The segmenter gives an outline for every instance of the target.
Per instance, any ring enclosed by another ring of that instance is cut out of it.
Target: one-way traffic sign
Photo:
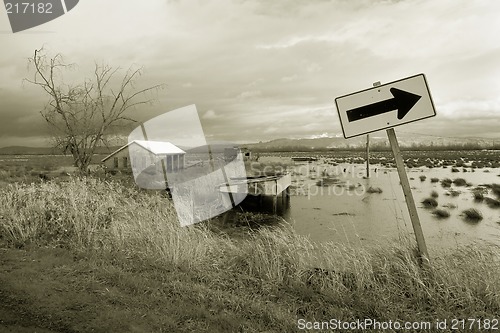
[[[336,98],[335,100],[341,123],[344,137],[348,138],[380,130],[394,127],[399,125],[434,116],[436,115],[435,110],[426,81],[424,74],[420,74],[414,76]]]

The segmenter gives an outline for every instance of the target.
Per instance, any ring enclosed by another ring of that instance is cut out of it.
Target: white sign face
[[[384,129],[390,128],[404,124],[431,117],[436,115],[434,106],[426,81],[424,74],[421,74],[389,83],[336,98],[335,101],[340,119],[344,137],[348,138]]]

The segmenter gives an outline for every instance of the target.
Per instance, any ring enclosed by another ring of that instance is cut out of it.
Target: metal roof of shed
[[[185,154],[185,151],[184,151],[170,142],[153,141],[145,140],[133,140],[127,144],[112,153],[100,161],[103,162],[129,146],[134,143],[138,145],[147,150],[155,155],[176,155]]]

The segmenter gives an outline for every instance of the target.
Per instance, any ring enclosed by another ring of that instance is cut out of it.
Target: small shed
[[[164,166],[167,172],[174,172],[183,169],[185,165],[185,151],[169,142],[139,140],[135,140],[130,142],[104,158],[101,161],[108,170],[126,170],[133,169],[135,173],[139,173],[146,169],[153,166],[156,170],[161,172]]]

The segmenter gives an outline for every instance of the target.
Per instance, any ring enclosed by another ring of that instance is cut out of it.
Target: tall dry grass
[[[331,243],[313,244],[306,238],[298,235],[288,226],[258,229],[243,239],[235,239],[213,232],[203,224],[181,228],[175,211],[170,201],[158,194],[145,193],[116,183],[88,178],[75,178],[65,183],[56,184],[51,182],[26,185],[12,184],[0,190],[0,238],[9,244],[19,247],[29,244],[61,246],[80,251],[90,250],[124,254],[126,258],[140,259],[164,267],[181,268],[211,277],[242,275],[278,290],[284,288],[297,295],[307,306],[301,308],[302,316],[318,316],[321,306],[325,318],[339,310],[343,318],[366,317],[381,319],[405,318],[422,320],[436,315],[454,317],[500,313],[500,247],[491,245],[476,245],[462,248],[432,257],[431,269],[422,269],[415,257],[412,243],[385,245],[370,249],[355,249]]]
[[[0,235],[7,242],[18,247],[28,244],[62,246],[78,250],[99,249],[134,253],[135,256],[154,258],[164,262],[195,265],[205,259],[207,251],[217,246],[210,244],[215,241],[214,236],[200,228],[181,228],[176,213],[171,202],[157,192],[152,194],[126,187],[116,182],[99,180],[92,178],[74,178],[69,181],[57,184],[53,182],[25,184],[11,184],[0,191],[1,202],[0,207]]]
[[[92,246],[101,237],[100,233],[111,225],[112,220],[117,216],[116,208],[124,205],[125,196],[119,195],[126,191],[123,187],[116,187],[109,183],[93,179],[82,178],[84,179],[74,179],[68,182],[58,184],[51,182],[46,182],[26,184],[18,183],[10,184],[0,190],[1,202],[1,218],[0,233],[6,241],[20,246],[27,243],[63,245],[68,244],[78,247]]]

